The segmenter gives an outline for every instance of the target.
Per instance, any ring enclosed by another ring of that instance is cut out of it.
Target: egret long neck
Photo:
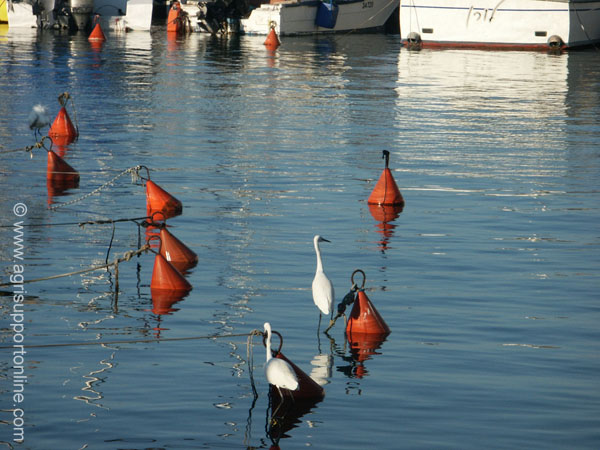
[[[271,332],[269,329],[267,333],[266,348],[266,362],[268,362],[272,359],[271,344]]]
[[[316,273],[317,272],[321,272],[323,271],[323,267],[322,262],[320,250],[318,242],[315,241],[314,245],[316,253],[317,261]]]

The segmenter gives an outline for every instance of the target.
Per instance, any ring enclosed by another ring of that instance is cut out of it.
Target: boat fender
[[[406,42],[408,49],[413,50],[420,50],[422,47],[422,40],[420,34],[416,32],[410,32],[406,38]]]
[[[548,38],[547,44],[548,42],[548,46],[551,51],[561,51],[564,46],[564,42],[560,36],[556,35],[553,35]]]

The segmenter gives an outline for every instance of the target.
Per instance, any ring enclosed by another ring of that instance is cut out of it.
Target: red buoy
[[[146,185],[146,193],[147,215],[150,216],[157,212],[162,212],[166,218],[174,217],[182,213],[182,203],[155,183],[150,180],[147,180]]]
[[[59,111],[54,121],[49,130],[48,135],[51,137],[52,141],[58,145],[64,145],[65,140],[66,138],[67,144],[72,142],[78,134],[67,112],[65,107],[63,105]],[[65,137],[59,142],[54,139],[58,137]]]
[[[100,23],[96,20],[98,20],[98,16],[97,15],[95,19],[96,23],[93,29],[88,38],[89,41],[104,41],[107,39],[106,38],[101,28]]]
[[[176,295],[187,293],[192,290],[192,286],[178,270],[159,253],[155,255],[155,259],[151,282],[151,290],[169,291]]]
[[[389,161],[389,151],[385,150],[383,152],[383,157],[386,160],[384,169],[368,200],[368,204],[385,205],[404,205],[404,200],[399,190],[391,172],[388,167]]]
[[[359,290],[346,327],[346,333],[349,335],[353,333],[389,334],[390,330],[385,322],[363,290]]]
[[[50,205],[54,202],[53,197],[63,195],[66,190],[76,188],[79,186],[80,177],[77,171],[67,163],[58,155],[54,151],[50,150],[48,152],[47,169],[47,180],[48,204]]]
[[[60,183],[78,183],[80,178],[79,173],[52,150],[48,150],[47,169],[47,179]]]
[[[160,254],[177,269],[181,272],[183,272],[193,267],[198,263],[198,255],[190,249],[182,242],[166,229],[166,227],[161,227],[160,232],[160,239],[161,243],[160,248]]]
[[[267,48],[271,50],[275,50],[281,43],[276,32],[274,27],[272,26],[270,30],[264,43],[264,44]]]
[[[324,389],[309,376],[291,361],[280,352],[278,352],[274,357],[284,360],[290,364],[294,371],[298,380],[299,386],[297,391],[287,391],[292,395],[295,400],[302,399],[307,399],[322,398],[326,395]],[[271,395],[278,397],[280,396],[276,387],[271,386]]]

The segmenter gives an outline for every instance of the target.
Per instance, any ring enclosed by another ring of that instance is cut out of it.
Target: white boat
[[[8,24],[8,28],[35,28],[37,25],[37,19],[33,12],[33,7],[31,4],[23,2],[15,2],[11,0],[0,0],[0,24]]]
[[[153,0],[32,0],[16,2],[12,0],[0,0],[0,4],[6,2],[7,8],[7,21],[9,28],[30,27],[84,30],[94,25],[96,20],[105,29],[126,31],[133,30],[150,30],[153,12]],[[2,19],[4,6],[0,5],[0,20]]]
[[[390,17],[397,22],[398,17],[394,13],[399,6],[400,0],[271,0],[270,4],[260,0],[254,5],[245,0],[234,0],[228,1],[218,0],[199,3],[199,10],[182,5],[192,19],[197,21],[196,31],[215,33],[237,32],[250,35],[267,35],[272,27],[279,36],[302,35],[356,31],[365,32],[382,30]]]
[[[478,47],[522,49],[530,49],[567,48],[600,44],[600,1],[580,0],[400,0],[400,25],[402,41],[410,47],[433,46]]]

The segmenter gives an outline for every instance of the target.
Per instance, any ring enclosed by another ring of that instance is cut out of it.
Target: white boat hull
[[[37,19],[33,12],[32,5],[24,2],[19,2],[17,3],[10,0],[4,1],[0,0],[0,8],[2,8],[0,16],[1,22],[7,22],[9,28],[33,28],[37,27]]]
[[[505,47],[510,48],[548,48],[550,39],[555,36],[560,38],[565,47],[575,47],[600,43],[600,1],[534,0],[408,0],[400,3],[400,29],[403,42],[408,42],[417,32],[423,46]]]
[[[96,15],[103,30],[114,30],[118,31],[139,30],[146,31],[151,29],[153,10],[153,0],[94,0],[90,2],[85,2],[79,1],[72,1],[72,13],[78,28],[86,28],[94,24]],[[32,5],[24,2],[16,3],[8,2],[8,20],[9,28],[18,27],[63,28],[69,27],[70,20],[66,15],[58,16],[53,13],[55,6],[55,0],[40,0],[41,10],[38,15],[34,14]],[[85,14],[89,14],[89,19],[84,18]]]
[[[399,5],[399,0],[363,0],[358,1],[338,1],[339,10],[334,28],[324,28],[316,25],[315,20],[319,1],[289,1],[273,4],[264,4],[250,13],[249,17],[241,20],[240,33],[255,35],[267,35],[273,25],[277,34],[281,36],[344,32],[359,30],[363,31],[381,29],[392,13]]]

